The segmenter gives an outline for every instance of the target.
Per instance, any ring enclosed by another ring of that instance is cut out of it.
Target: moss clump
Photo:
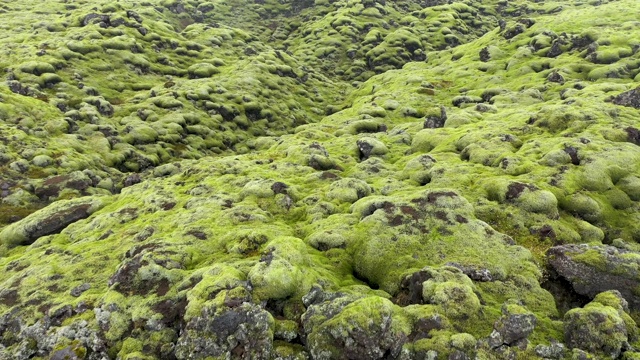
[[[187,69],[189,74],[193,78],[207,78],[211,76],[220,72],[215,65],[208,63],[199,63],[191,66]]]
[[[593,353],[615,358],[619,356],[623,348],[627,346],[629,340],[634,340],[637,336],[637,327],[625,311],[618,293],[609,292],[600,294],[590,303],[581,309],[573,309],[566,313],[564,318],[565,326],[565,335],[568,345],[573,348],[579,348]]]

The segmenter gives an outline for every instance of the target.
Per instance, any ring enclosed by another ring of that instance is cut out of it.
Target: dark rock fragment
[[[394,325],[393,311],[394,306],[390,301],[379,297],[359,298],[352,295],[343,295],[332,299],[319,297],[320,302],[310,305],[302,316],[302,324],[307,338],[307,347],[313,358],[378,359],[393,359],[398,357],[404,344],[410,339]],[[361,311],[373,315],[370,317],[360,317],[353,315]],[[342,328],[340,323],[349,323],[348,329]],[[348,307],[358,311],[343,311]],[[329,320],[338,318],[339,322]]]
[[[488,62],[491,58],[490,59],[490,54],[487,46],[480,50],[479,56],[481,61],[484,62]]]
[[[489,345],[493,348],[497,348],[503,346],[514,346],[526,348],[527,338],[534,331],[537,320],[534,314],[528,312],[520,306],[512,304],[505,304],[502,308],[503,315],[494,325],[494,329],[489,338]]]
[[[139,183],[142,181],[140,175],[136,173],[126,177],[123,183],[124,187],[128,187]]]
[[[537,189],[535,186],[528,184],[521,183],[517,182],[514,182],[508,185],[506,196],[506,200],[514,200],[518,198],[525,190],[526,189],[533,191]]]
[[[196,238],[201,240],[205,240],[208,238],[207,234],[201,231],[197,230],[191,230],[186,233],[188,235],[190,235],[196,237]]]
[[[628,107],[632,107],[640,110],[640,87],[637,88],[623,93],[622,93],[612,99],[612,102],[617,105]]]
[[[444,125],[447,119],[447,115],[446,110],[444,106],[440,106],[440,115],[430,115],[426,117],[423,126],[423,128],[442,128]]]
[[[287,192],[288,186],[285,184],[281,182],[276,182],[271,186],[271,190],[276,194],[287,194]]]
[[[562,47],[561,47],[564,43],[565,42],[561,39],[558,39],[554,40],[550,49],[547,53],[547,57],[554,58],[562,54],[563,52]]]
[[[19,295],[15,289],[4,289],[0,291],[0,304],[8,306],[12,306],[16,304],[19,299]]]
[[[575,148],[570,146],[566,146],[564,150],[564,152],[568,154],[569,155],[571,159],[571,163],[574,165],[580,165],[580,160],[578,156],[578,150]]]
[[[466,104],[479,103],[483,101],[482,98],[478,97],[466,96],[458,96],[452,99],[452,104],[457,107],[459,107],[464,104]]]
[[[360,159],[363,160],[368,159],[370,156],[374,147],[369,143],[365,141],[358,141],[357,144],[358,148],[360,152]]]
[[[71,305],[65,305],[53,311],[48,312],[49,321],[52,326],[60,326],[64,320],[72,316],[73,314],[73,309]]]
[[[91,288],[91,285],[88,283],[84,283],[82,284],[77,286],[72,289],[71,288],[70,295],[71,295],[75,297],[78,297],[83,293]]]
[[[136,22],[141,23],[142,23],[142,19],[140,15],[134,11],[130,10],[129,9],[126,13],[127,17],[131,19],[132,17]]]
[[[83,346],[78,344],[73,344],[75,345],[70,345],[61,349],[53,351],[49,359],[52,360],[83,360],[87,351]]]
[[[557,83],[561,84],[565,84],[565,80],[563,76],[556,71],[552,71],[547,78],[548,81]]]
[[[95,19],[101,18],[103,16],[100,14],[92,13],[87,15],[86,15],[81,22],[82,26],[86,26],[91,23],[92,20]]]
[[[475,281],[485,282],[489,282],[494,280],[492,274],[488,269],[484,268],[480,268],[476,266],[469,266],[457,263],[448,263],[445,265],[455,267],[459,269],[466,275],[471,279]]]
[[[11,247],[19,245],[29,245],[39,238],[46,235],[55,234],[61,231],[69,225],[79,220],[86,218],[92,213],[104,205],[101,201],[92,199],[83,198],[67,201],[59,201],[46,208],[40,210],[19,221],[4,228],[0,233],[0,242]]]
[[[363,161],[373,156],[380,156],[384,155],[388,152],[388,148],[380,141],[374,138],[360,138],[356,143],[359,150],[359,160]]]
[[[9,80],[7,84],[10,90],[14,93],[25,96],[29,96],[32,94],[32,90],[27,86],[22,85],[19,81],[13,80]]]
[[[503,34],[503,37],[508,40],[524,32],[527,29],[521,24],[516,24],[516,25],[512,27],[505,30]]]
[[[67,189],[77,190],[83,192],[93,185],[92,180],[83,173],[78,171],[69,174],[54,176],[47,179],[41,184],[37,186],[33,193],[41,199],[47,199],[50,197],[57,197],[62,190]]]
[[[540,344],[535,347],[535,354],[545,359],[559,360],[565,358],[566,348],[564,344],[552,340],[551,344],[547,346]]]
[[[401,306],[405,306],[413,304],[423,304],[423,283],[433,277],[429,272],[421,270],[405,277],[401,284],[401,289],[395,300],[396,303]]]
[[[627,132],[628,136],[628,140],[633,143],[640,146],[640,130],[636,128],[632,127],[628,127],[624,130]]]

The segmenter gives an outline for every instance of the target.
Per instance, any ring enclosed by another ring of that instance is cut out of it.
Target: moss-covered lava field
[[[640,359],[640,109],[640,7],[637,0],[148,0],[0,0],[0,360],[107,360],[343,360]]]

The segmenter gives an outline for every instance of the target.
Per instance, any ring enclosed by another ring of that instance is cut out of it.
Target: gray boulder
[[[205,359],[215,357],[240,359],[265,360],[270,359],[273,347],[274,327],[274,321],[270,313],[257,305],[246,302],[236,307],[218,309],[214,307],[207,307],[202,310],[201,316],[195,317],[188,322],[175,347],[175,355],[178,360],[195,359]]]

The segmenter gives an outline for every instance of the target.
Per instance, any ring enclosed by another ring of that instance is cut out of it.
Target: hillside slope
[[[640,12],[635,0],[589,1],[327,1],[154,1],[0,2],[0,66],[4,75],[0,95],[0,359],[634,359],[640,356],[637,322],[640,318]]]

